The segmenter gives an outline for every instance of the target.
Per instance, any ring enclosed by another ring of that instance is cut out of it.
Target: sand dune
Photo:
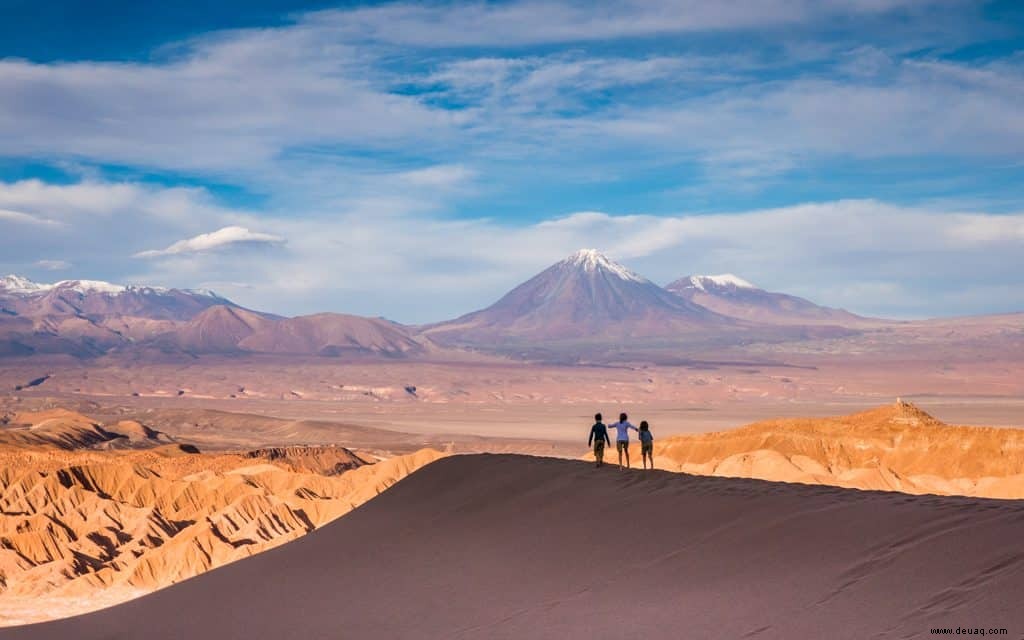
[[[1024,582],[1018,542],[1024,534],[1024,503],[858,491],[835,488],[652,472],[597,470],[582,462],[515,456],[451,456],[424,468],[350,514],[294,542],[127,603],[78,618],[0,631],[0,638],[31,640],[38,638],[335,638],[340,637],[565,638],[926,638],[934,626],[1004,628],[1017,636],[1024,627],[1024,612],[1018,601]]]
[[[184,445],[164,445],[142,451],[102,451],[26,445],[0,445],[0,624],[11,624],[89,610],[134,597],[299,537],[371,498],[409,472],[441,455],[434,451],[426,451],[369,465],[343,447],[290,447],[235,454],[198,454]],[[135,438],[153,432],[136,423],[121,426]],[[79,427],[84,432],[100,428],[88,423]]]
[[[728,431],[663,438],[654,443],[655,464],[659,468],[698,474],[832,485],[841,487],[998,498],[1024,498],[1024,430],[946,425],[909,403],[898,403],[847,416],[771,420]]]

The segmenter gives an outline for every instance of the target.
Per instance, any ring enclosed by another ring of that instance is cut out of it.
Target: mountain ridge
[[[137,358],[169,358],[258,353],[313,357],[460,358],[472,354],[564,363],[623,361],[657,363],[683,362],[751,344],[782,345],[843,338],[894,327],[906,332],[939,330],[937,321],[904,322],[864,317],[784,293],[764,290],[734,273],[687,276],[662,287],[593,249],[581,249],[514,287],[490,305],[449,320],[416,326],[349,314],[323,313],[286,318],[245,308],[210,291],[110,284],[102,281],[68,280],[43,285],[19,276],[0,277],[0,357],[26,357],[38,354],[61,354],[83,359],[118,353]],[[979,326],[990,317],[984,316],[964,321]]]
[[[723,274],[718,276],[693,275],[678,279],[666,285],[664,289],[679,297],[729,317],[752,322],[777,325],[817,325],[860,326],[877,321],[854,314],[845,310],[822,306],[800,297],[778,292],[767,291],[733,274]]]

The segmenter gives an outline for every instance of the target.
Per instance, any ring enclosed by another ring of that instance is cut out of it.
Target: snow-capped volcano
[[[425,329],[428,335],[453,343],[476,344],[491,342],[539,342],[599,338],[619,339],[670,336],[719,324],[730,325],[732,321],[672,294],[593,249],[583,249],[556,263],[511,291],[490,307]]]
[[[758,288],[747,280],[731,274],[716,275],[698,275],[684,277],[666,286],[666,290],[688,301],[730,317],[755,322],[780,325],[829,325],[850,326],[859,324],[868,320],[842,310],[821,306],[802,298],[782,293],[768,291]]]

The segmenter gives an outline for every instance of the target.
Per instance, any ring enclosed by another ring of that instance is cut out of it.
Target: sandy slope
[[[73,437],[97,428],[80,415],[69,412],[40,423],[25,433],[56,431],[65,438],[51,445],[0,444],[0,624],[12,624],[90,610],[145,593],[302,536],[368,500],[406,474],[441,455],[430,450],[369,465],[343,447],[289,447],[230,454],[192,454],[173,443],[142,451],[99,451],[91,449],[60,449]],[[117,426],[135,436],[148,430],[133,422]]]
[[[770,420],[727,431],[657,439],[654,449],[655,463],[660,468],[697,474],[823,484],[854,488],[1001,498],[1024,498],[1024,434],[1023,430],[947,425],[909,403],[898,403],[847,416]],[[633,457],[639,462],[639,446],[633,445]]]
[[[1024,503],[899,494],[654,472],[598,470],[583,462],[516,456],[452,456],[425,467],[349,515],[294,542],[136,600],[82,617],[0,632],[0,637],[22,640],[57,637],[178,639],[183,638],[598,638],[926,638],[935,626],[1004,627],[1016,638],[1024,628],[1024,612],[1018,601],[1024,582],[1019,541],[1024,533]]]

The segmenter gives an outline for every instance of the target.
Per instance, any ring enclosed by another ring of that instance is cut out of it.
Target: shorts
[[[617,451],[621,453],[624,451],[628,453],[629,443],[628,441],[617,441]]]
[[[641,443],[641,451],[642,455],[649,454],[647,455],[652,455],[653,451],[653,443]]]
[[[594,448],[593,450],[596,457],[600,458],[603,454],[605,446],[605,441],[602,439],[595,441],[593,446]]]

